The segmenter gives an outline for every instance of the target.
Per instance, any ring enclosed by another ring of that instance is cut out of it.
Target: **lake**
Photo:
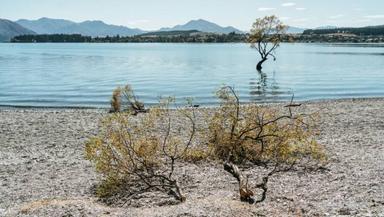
[[[372,97],[384,97],[384,44],[283,44],[276,53],[277,61],[270,59],[264,64],[263,73],[256,72],[255,67],[259,58],[257,52],[245,44],[66,44],[20,44],[0,43],[0,106],[93,107],[108,107],[112,91],[117,85],[131,84],[142,101],[147,104],[157,103],[159,96],[174,96],[178,98],[193,97],[196,104],[205,105],[213,105],[217,103],[213,93],[223,84],[234,86],[238,92],[243,102],[266,102],[289,101],[293,94],[298,101],[309,100]]]

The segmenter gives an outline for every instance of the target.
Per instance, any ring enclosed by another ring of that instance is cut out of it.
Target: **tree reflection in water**
[[[267,75],[267,74],[261,71],[258,71],[258,78],[252,78],[250,82],[249,81],[250,93],[250,100],[253,101],[259,102],[270,101],[279,101],[283,98],[286,93],[280,89],[279,85],[275,78],[275,72],[274,70],[273,75],[270,79]]]

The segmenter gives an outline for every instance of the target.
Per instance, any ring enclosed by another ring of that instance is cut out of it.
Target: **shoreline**
[[[244,42],[216,42],[212,43],[190,42],[0,42],[0,44],[192,44],[197,45],[202,44],[200,45],[215,44],[244,44],[248,45],[248,43]],[[280,44],[318,44],[339,45],[337,44],[343,45],[349,45],[347,44],[355,45],[384,45],[384,42],[283,42]]]
[[[99,120],[109,114],[103,109],[4,109],[0,108],[0,216],[156,216],[312,216],[384,216],[384,128],[384,98],[358,98],[348,99],[300,102],[304,104],[296,111],[309,113],[321,111],[319,142],[325,146],[329,160],[324,171],[304,173],[297,171],[276,175],[270,181],[267,200],[261,204],[251,205],[240,202],[237,196],[237,182],[218,165],[209,163],[193,164],[181,163],[180,168],[184,174],[180,178],[187,199],[185,203],[173,205],[168,196],[153,192],[146,194],[130,206],[120,207],[108,206],[98,201],[93,194],[93,186],[99,182],[99,176],[91,163],[84,159],[84,142],[98,131]],[[258,174],[267,172],[261,168],[256,167],[248,169],[253,178],[250,182],[258,182]],[[280,110],[287,103],[275,103],[267,105]]]
[[[29,106],[7,105],[0,105],[0,111],[5,110],[56,110],[60,111],[67,110],[80,110],[101,111],[109,111],[110,107],[103,107],[81,106]],[[372,101],[377,101],[384,100],[384,96],[382,97],[365,97],[349,98],[329,99],[325,99],[303,100],[294,100],[293,102],[304,104],[332,103],[333,102],[346,102],[353,101],[351,102]],[[286,101],[268,102],[245,102],[240,104],[244,105],[253,104],[269,106],[280,105],[290,103],[290,99]],[[198,107],[204,109],[212,109],[217,108],[218,105],[203,105]],[[153,104],[148,106],[149,108],[157,104]]]

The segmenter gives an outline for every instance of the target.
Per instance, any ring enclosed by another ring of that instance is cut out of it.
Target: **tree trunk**
[[[178,200],[182,201],[180,202],[185,202],[186,200],[186,198],[179,185],[178,181],[175,181],[175,185],[177,194],[178,196]]]
[[[176,190],[172,189],[169,189],[169,194],[173,196],[178,200],[181,202],[185,202],[186,201],[186,197],[183,192],[177,180],[172,180],[171,183],[175,189]]]
[[[256,69],[259,71],[263,70],[262,69],[262,65],[267,59],[268,58],[264,58],[260,61],[259,62],[257,65]]]
[[[254,194],[248,187],[247,179],[242,175],[238,167],[235,165],[231,163],[225,162],[224,165],[224,170],[232,174],[237,180],[239,184],[239,186],[240,200],[243,201],[253,204],[255,201],[254,197],[253,199]]]

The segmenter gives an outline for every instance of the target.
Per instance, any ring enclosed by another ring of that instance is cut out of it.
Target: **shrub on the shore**
[[[308,160],[305,164],[312,162],[316,163],[324,160],[324,154],[321,145],[317,143],[314,137],[316,133],[314,129],[313,116],[301,115],[294,115],[291,107],[300,106],[292,103],[286,106],[289,113],[284,115],[273,109],[257,105],[247,105],[241,106],[239,98],[234,89],[230,87],[224,87],[217,92],[218,97],[221,101],[220,106],[209,121],[209,128],[208,137],[209,145],[213,150],[213,156],[223,161],[225,170],[233,174],[239,182],[240,186],[240,195],[241,199],[249,202],[254,202],[252,189],[248,186],[248,181],[242,175],[237,165],[242,165],[248,163],[267,167],[271,165],[273,169],[262,179],[263,183],[253,187],[263,189],[262,197],[258,201],[260,202],[264,200],[266,195],[268,178],[277,172],[288,171],[305,159]]]
[[[143,103],[137,99],[139,98],[135,95],[134,91],[130,85],[127,85],[123,87],[118,87],[114,90],[112,94],[111,105],[111,112],[117,112],[126,111],[131,112],[135,115],[139,113],[144,113],[148,111],[145,108],[144,103]]]
[[[233,175],[239,182],[240,200],[250,202],[263,202],[266,198],[269,178],[276,173],[288,171],[301,166],[317,165],[325,159],[322,147],[315,139],[316,132],[313,115],[293,114],[293,107],[301,106],[292,102],[286,106],[288,113],[284,114],[272,108],[253,104],[247,105],[240,105],[240,100],[234,89],[230,87],[223,87],[216,94],[221,101],[220,106],[201,120],[207,124],[199,130],[197,126],[195,108],[189,100],[188,107],[182,108],[170,109],[170,104],[175,103],[173,98],[162,100],[159,106],[153,108],[145,115],[137,117],[128,112],[119,112],[112,114],[104,119],[99,135],[89,140],[86,146],[86,158],[94,162],[97,171],[104,175],[105,179],[97,189],[97,194],[103,198],[118,197],[128,200],[148,191],[158,191],[167,192],[173,195],[180,201],[186,200],[176,176],[178,161],[194,162],[212,160],[216,162],[222,162],[225,170]],[[262,182],[252,187],[239,168],[249,164],[271,168],[267,174],[261,177]],[[123,89],[119,88],[113,92],[113,102],[119,103],[122,94],[129,101],[128,105],[132,106],[137,99],[129,85]],[[252,189],[262,189],[261,198],[256,200]],[[198,133],[200,143],[192,144]],[[121,106],[115,106],[116,110]]]
[[[104,181],[99,187],[97,191],[98,195],[102,197],[109,197],[118,194],[125,194],[121,196],[127,200],[142,193],[153,190],[167,192],[173,195],[180,201],[185,201],[185,196],[182,192],[181,187],[175,175],[176,163],[185,157],[189,152],[196,133],[195,116],[195,108],[176,110],[177,115],[171,114],[170,103],[173,103],[173,99],[162,100],[160,105],[156,108],[152,108],[147,114],[136,118],[129,113],[116,113],[109,116],[102,121],[102,128],[99,135],[89,140],[86,146],[86,158],[92,161],[95,165],[97,171],[104,175]],[[173,128],[175,117],[182,118],[184,123],[176,132]],[[185,141],[180,135],[188,137]]]

